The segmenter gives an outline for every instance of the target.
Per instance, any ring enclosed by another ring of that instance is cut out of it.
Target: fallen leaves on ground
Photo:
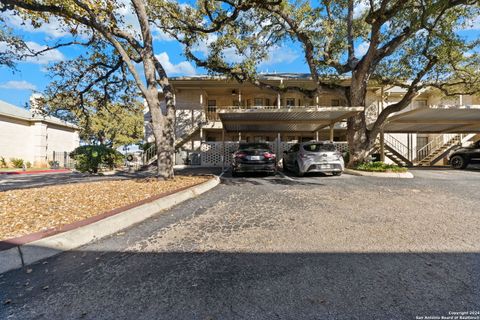
[[[164,181],[153,179],[116,180],[84,183],[65,184],[53,186],[5,191],[0,193],[0,240],[18,237],[35,232],[47,230],[89,218],[123,206],[131,204],[159,194],[176,190],[206,181],[209,177],[199,176],[177,176],[174,180]]]

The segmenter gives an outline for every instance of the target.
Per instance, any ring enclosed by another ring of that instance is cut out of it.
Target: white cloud
[[[473,18],[469,21],[467,21],[466,26],[461,29],[464,30],[480,30],[480,16],[476,16],[478,17]]]
[[[0,84],[0,88],[4,89],[23,90],[36,90],[36,86],[33,84],[23,80],[21,81],[17,81],[11,80],[13,81],[10,81]]]
[[[361,0],[357,3],[355,3],[354,8],[354,13],[353,11],[354,18],[360,18],[366,11],[370,9],[370,5],[368,1],[364,0]]]
[[[363,42],[355,46],[355,56],[359,58],[363,57],[366,53],[367,52],[370,45],[370,43],[368,42]]]
[[[162,65],[169,76],[177,74],[178,75],[193,75],[196,73],[195,69],[189,62],[185,61],[183,61],[177,64],[173,64],[170,60],[169,55],[165,52],[163,52],[157,55],[156,56],[156,57]]]
[[[154,40],[161,41],[173,41],[176,39],[174,38],[157,27],[153,27],[155,28],[152,28],[152,35]]]
[[[71,34],[62,28],[62,24],[59,19],[54,17],[50,18],[48,23],[43,21],[38,28],[34,28],[31,23],[31,19],[25,21],[17,15],[9,14],[7,15],[2,15],[3,19],[4,17],[7,25],[15,29],[17,29],[31,33],[43,33],[47,34],[50,38],[60,38]]]
[[[266,60],[260,63],[260,66],[263,66],[284,63],[290,63],[297,59],[299,56],[298,52],[297,52],[290,48],[288,47],[274,46],[269,49],[268,57],[269,56]]]
[[[53,62],[57,62],[65,60],[65,56],[58,50],[57,49],[53,49],[45,52],[35,57],[28,57],[25,62],[28,62],[38,64],[47,64]],[[29,41],[31,42],[26,42],[27,45],[29,49],[35,53],[47,48],[47,46],[41,45],[35,42]]]

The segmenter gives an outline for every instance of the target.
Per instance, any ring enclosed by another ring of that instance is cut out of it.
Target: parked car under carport
[[[308,141],[310,142],[298,143],[292,146],[288,151],[284,151],[283,162],[283,168],[295,172],[298,176],[302,176],[306,173],[313,172],[329,173],[335,175],[341,175],[344,170],[344,161],[341,153],[337,151],[334,144],[329,141]]]

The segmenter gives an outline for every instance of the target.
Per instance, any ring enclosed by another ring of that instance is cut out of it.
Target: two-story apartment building
[[[193,152],[199,152],[203,165],[219,165],[229,161],[229,155],[238,142],[268,142],[279,155],[291,143],[309,140],[334,140],[341,150],[346,150],[346,119],[357,112],[365,111],[369,120],[373,121],[382,109],[402,98],[405,91],[401,88],[373,85],[369,87],[365,106],[345,107],[345,102],[342,96],[329,93],[310,97],[297,91],[279,94],[269,89],[261,88],[248,83],[241,83],[221,77],[200,76],[175,78],[171,80],[174,87],[177,112],[176,123],[176,148]],[[437,90],[429,89],[419,93],[410,106],[401,112],[390,117],[385,127],[385,133],[379,140],[379,150],[385,150],[386,160],[404,165],[431,165],[438,162],[445,156],[446,150],[458,143],[477,138],[475,133],[480,132],[480,96],[467,96],[445,97]],[[264,82],[276,85],[293,86],[313,89],[314,85],[308,74],[271,74],[261,76]],[[149,127],[149,113],[145,112],[146,141],[153,141],[153,136]],[[347,78],[344,85],[348,85]]]

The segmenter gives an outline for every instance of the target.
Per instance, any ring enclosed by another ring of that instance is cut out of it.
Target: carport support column
[[[334,138],[334,123],[333,123],[331,124],[330,125],[329,136],[329,140],[333,142]]]
[[[316,131],[315,133],[315,137],[316,141],[319,141],[319,131]]]
[[[383,129],[380,133],[380,161],[384,162],[385,160],[385,148],[384,150],[385,145],[384,142],[385,142],[384,137],[384,133]]]
[[[225,131],[223,128],[222,133],[222,148],[223,152],[222,161],[222,173],[225,169],[225,156],[226,152],[225,147]]]

